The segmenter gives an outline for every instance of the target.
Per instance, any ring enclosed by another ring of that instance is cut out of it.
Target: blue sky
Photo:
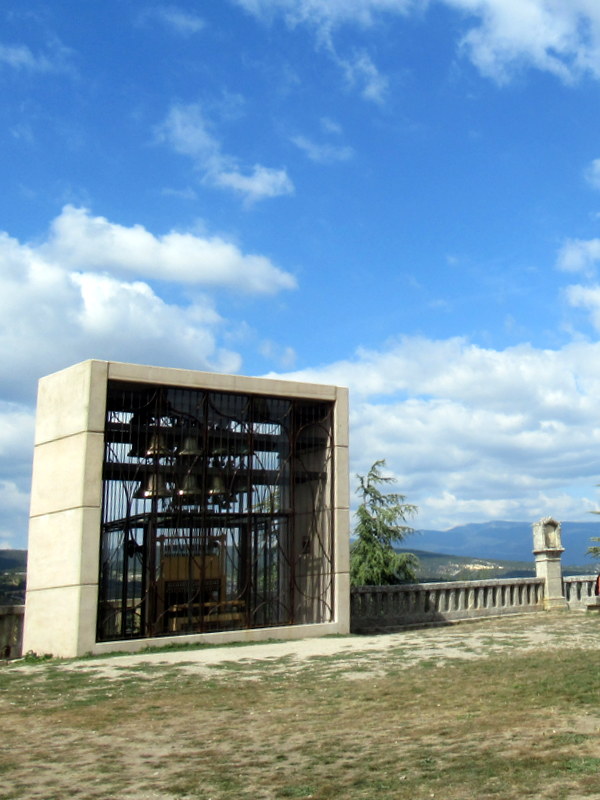
[[[382,457],[410,501],[420,506],[417,527],[436,528],[492,519],[586,519],[597,506],[600,465],[600,6],[584,0],[215,0],[184,2],[15,2],[8,0],[0,13],[0,210],[0,354],[3,378],[0,405],[0,546],[25,546],[36,382],[43,375],[89,357],[336,383],[351,387],[351,472],[362,472]]]

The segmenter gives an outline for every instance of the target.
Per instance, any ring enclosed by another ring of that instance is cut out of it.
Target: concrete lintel
[[[336,401],[338,387],[324,384],[305,383],[289,380],[230,375],[181,369],[130,364],[115,362],[108,362],[108,380],[114,380],[177,386],[189,388],[199,388],[209,390],[289,397],[305,397],[310,399]]]

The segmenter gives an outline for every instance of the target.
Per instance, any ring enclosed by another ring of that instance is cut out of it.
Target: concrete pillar
[[[545,517],[533,524],[533,553],[535,557],[536,576],[545,580],[544,602],[544,608],[548,610],[555,609],[565,609],[569,606],[564,596],[561,563],[561,556],[564,551],[561,542],[561,524],[550,517]]]
[[[39,384],[30,512],[26,603],[22,651],[73,657],[91,651],[95,642],[99,558],[98,545],[101,520],[103,451],[107,369],[107,362],[87,361],[42,379]]]

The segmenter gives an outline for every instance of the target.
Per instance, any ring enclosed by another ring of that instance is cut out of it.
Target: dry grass
[[[456,627],[451,630],[461,657],[408,659],[403,644],[380,653],[355,652],[297,662],[289,658],[273,662],[226,660],[206,671],[185,663],[124,669],[112,675],[58,662],[1,670],[4,751],[1,760],[0,797],[13,800],[62,800],[69,798],[132,800],[244,800],[295,798],[369,800],[439,798],[511,798],[600,798],[600,619],[573,614]],[[527,625],[555,625],[554,647],[520,647],[520,630]],[[465,642],[476,627],[479,642],[489,637],[492,655],[474,658]],[[436,630],[423,633],[434,642]]]

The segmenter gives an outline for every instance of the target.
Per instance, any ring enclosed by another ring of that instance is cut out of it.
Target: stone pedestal
[[[562,576],[561,557],[564,550],[561,541],[561,524],[550,517],[546,517],[533,524],[533,536],[536,576],[545,580],[544,608],[548,610],[555,609],[565,609],[569,606],[564,596]]]

